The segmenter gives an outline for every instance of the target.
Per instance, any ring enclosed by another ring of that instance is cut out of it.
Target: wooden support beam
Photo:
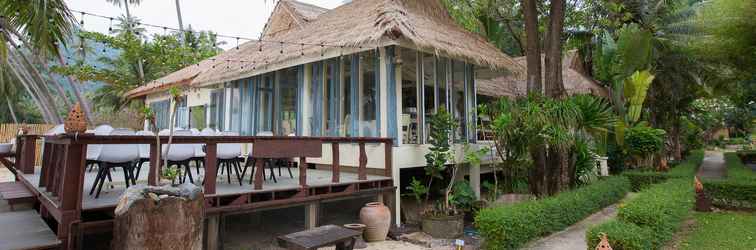
[[[265,160],[261,158],[257,158],[259,159],[255,159],[255,166],[254,185],[254,189],[256,190],[260,190],[263,188],[264,176],[264,167],[263,165]]]
[[[207,143],[206,146],[206,153],[204,165],[205,170],[204,185],[204,190],[205,194],[216,194],[217,158],[217,143]]]
[[[319,217],[320,203],[318,202],[313,202],[305,205],[305,229],[308,230],[317,227],[319,222]]]
[[[158,161],[158,156],[161,152],[158,148],[156,143],[151,143],[150,146],[149,170],[148,175],[148,184],[153,186],[157,186],[159,183],[159,168],[160,164]]]
[[[60,190],[60,208],[62,216],[58,224],[57,235],[62,243],[63,249],[69,249],[73,246],[70,240],[69,234],[73,224],[80,220],[81,213],[83,186],[85,172],[86,150],[86,144],[71,144],[65,146],[65,160],[60,173],[61,177]]]
[[[390,141],[388,141],[384,143],[385,156],[385,161],[384,163],[385,167],[385,171],[384,175],[387,177],[392,177],[393,165],[393,141],[388,140]]]
[[[306,157],[300,157],[299,172],[299,182],[301,189],[303,189],[307,188],[307,164]]]
[[[331,142],[332,152],[332,182],[335,183],[339,183],[340,181],[340,166],[339,145],[337,142],[333,142],[332,144]]]
[[[221,236],[220,238],[221,227],[220,223],[221,219],[221,215],[212,215],[207,217],[206,222],[206,228],[205,249],[212,250],[217,250],[221,249]]]
[[[366,180],[367,178],[367,173],[366,166],[368,159],[367,160],[367,155],[365,149],[365,143],[360,141],[359,146],[359,157],[358,176],[358,180]]]
[[[20,150],[21,154],[20,160],[18,165],[20,165],[21,171],[25,174],[34,174],[34,168],[36,157],[36,137],[24,136],[22,139],[23,143]]]

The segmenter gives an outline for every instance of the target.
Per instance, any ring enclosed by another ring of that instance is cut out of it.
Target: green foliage
[[[624,141],[629,153],[635,156],[644,158],[659,152],[664,148],[665,132],[664,130],[652,128],[641,124],[625,130],[625,137]]]
[[[609,177],[593,183],[570,191],[563,192],[551,197],[509,205],[487,208],[480,211],[475,218],[475,224],[485,240],[487,249],[514,249],[522,246],[530,240],[561,230],[581,220],[591,214],[623,198],[630,189],[630,182],[625,177]]]
[[[586,235],[588,246],[595,246],[599,243],[601,234],[607,234],[610,246],[615,250],[629,250],[652,249],[651,242],[647,240],[651,238],[652,232],[650,229],[641,227],[631,223],[625,222],[616,219],[612,219],[604,223],[592,227],[587,231]]]
[[[422,182],[418,180],[413,177],[411,183],[410,181],[410,185],[405,188],[410,192],[409,196],[410,195],[419,203],[417,204],[422,204],[423,198],[424,197],[428,194],[428,189],[429,188],[422,184]]]
[[[39,53],[49,56],[57,56],[59,52],[59,48],[58,44],[65,44],[69,39],[75,22],[75,18],[63,0],[5,0],[0,2],[0,15],[5,22],[15,31],[21,34],[24,34],[31,47]],[[4,36],[0,36],[0,59],[5,59],[4,55],[7,51],[6,42]]]
[[[472,211],[474,207],[474,203],[477,199],[473,190],[468,180],[462,180],[454,183],[453,186],[452,193],[449,198],[451,204],[455,207],[464,211]]]
[[[630,123],[635,123],[640,119],[641,111],[644,102],[646,98],[647,92],[654,78],[654,76],[647,69],[642,71],[637,71],[627,78],[625,79],[624,88],[624,98],[628,101],[627,116],[627,121]]]
[[[703,182],[705,192],[713,201],[715,205],[727,207],[745,208],[756,209],[756,173],[743,163],[736,153],[728,152],[724,154],[727,170],[727,178],[719,180],[714,180],[704,179]]]
[[[690,212],[693,206],[694,191],[693,190],[693,184],[691,179],[680,178],[670,180],[664,183],[654,185],[640,193],[618,210],[618,220],[625,222],[632,223],[638,226],[649,229],[653,232],[652,237],[646,240],[652,244],[653,248],[659,248],[667,242],[679,228],[680,224]]]
[[[638,170],[628,171],[623,172],[622,175],[628,178],[631,182],[633,191],[639,191],[655,184],[664,182],[672,178],[678,178],[689,179],[694,176],[703,160],[704,153],[701,149],[693,152],[687,157],[685,161],[671,167],[671,169],[667,172],[658,172]]]
[[[174,182],[176,178],[180,175],[181,175],[181,169],[178,167],[164,167],[161,172],[162,172],[162,178],[165,179],[169,180],[172,182]]]
[[[427,176],[434,178],[443,179],[442,173],[446,170],[446,166],[453,157],[450,147],[450,138],[451,132],[456,124],[452,117],[445,109],[442,108],[430,117],[429,121],[430,127],[429,142],[431,145],[429,152],[425,155],[426,161],[425,172]]]

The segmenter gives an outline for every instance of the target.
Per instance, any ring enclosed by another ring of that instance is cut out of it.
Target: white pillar
[[[472,165],[472,163],[469,170],[470,180],[470,184],[475,194],[477,200],[481,200],[481,191],[480,174],[481,170],[480,168],[480,164],[476,164]]]
[[[602,176],[609,176],[609,172],[608,163],[607,164],[608,157],[599,156],[597,159],[599,163],[599,168],[601,177]]]

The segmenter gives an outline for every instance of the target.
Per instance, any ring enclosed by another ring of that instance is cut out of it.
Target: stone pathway
[[[706,151],[705,156],[702,163],[700,167],[697,175],[702,178],[713,179],[720,179],[726,177],[726,166],[723,154],[721,151]]]
[[[591,226],[602,223],[617,216],[617,205],[613,204],[605,208],[598,212],[593,214],[581,221],[561,231],[546,237],[530,243],[524,249],[541,250],[583,250],[588,249],[585,237],[587,231]]]

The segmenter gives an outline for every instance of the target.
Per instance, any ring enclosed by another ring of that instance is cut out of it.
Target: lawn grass
[[[719,213],[694,213],[693,215],[696,221],[695,226],[679,246],[681,250],[721,249],[736,250],[751,250],[756,249],[756,214],[752,213],[728,212],[723,212]]]

